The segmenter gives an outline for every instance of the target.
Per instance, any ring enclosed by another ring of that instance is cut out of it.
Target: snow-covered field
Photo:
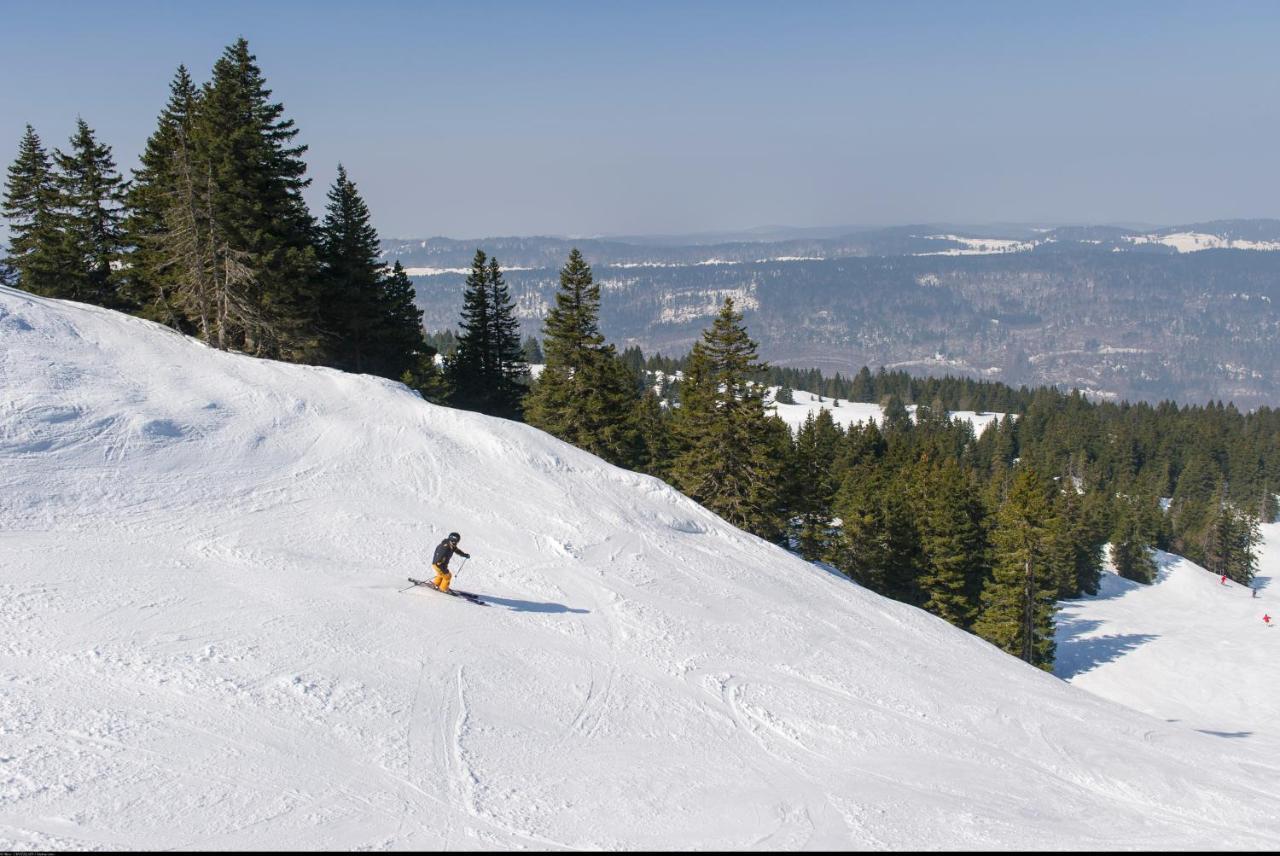
[[[873,422],[879,426],[883,418],[883,408],[877,403],[853,402],[842,399],[837,406],[834,399],[805,391],[793,390],[793,404],[786,404],[775,402],[779,387],[770,387],[766,399],[770,409],[794,430],[800,428],[810,415],[824,409],[830,413],[835,423],[845,428],[860,422]],[[1003,418],[1004,413],[965,411],[950,411],[949,415],[954,419],[968,421],[973,427],[975,434],[980,434],[993,422]],[[916,405],[908,405],[906,409],[911,416],[915,417]]]
[[[1202,733],[1213,717],[1151,717],[1037,671],[924,613],[881,598],[731,527],[655,480],[618,470],[525,426],[431,406],[392,382],[223,354],[136,318],[0,290],[0,849],[545,848],[1272,848],[1280,837],[1280,759],[1250,742]],[[421,589],[398,592],[408,574],[422,575],[433,543],[454,528],[472,553],[456,583],[491,600],[484,608]]]

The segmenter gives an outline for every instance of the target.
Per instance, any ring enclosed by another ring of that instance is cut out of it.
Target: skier
[[[1255,584],[1252,588],[1252,598],[1257,598],[1258,596],[1258,588]]]
[[[1221,584],[1225,586],[1227,579],[1227,574],[1226,576],[1225,574],[1221,576]]]
[[[441,592],[448,592],[451,579],[451,574],[448,567],[451,558],[455,553],[469,559],[471,555],[459,549],[457,545],[460,540],[460,536],[458,532],[453,532],[435,548],[432,563],[436,574],[433,583]]]
[[[1263,619],[1265,625],[1270,626],[1271,618],[1269,614],[1264,614]]]

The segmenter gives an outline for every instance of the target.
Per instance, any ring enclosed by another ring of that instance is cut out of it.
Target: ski
[[[476,594],[469,592],[451,589],[446,592],[441,592],[431,581],[415,579],[411,577],[407,579],[416,586],[420,586],[428,588],[442,594],[458,597],[480,606],[490,606]]]

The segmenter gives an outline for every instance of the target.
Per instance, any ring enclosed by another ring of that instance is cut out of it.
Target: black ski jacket
[[[470,558],[469,554],[459,549],[446,539],[439,544],[435,549],[432,562],[434,566],[445,572],[448,572],[448,565],[451,558],[455,553],[466,558]]]

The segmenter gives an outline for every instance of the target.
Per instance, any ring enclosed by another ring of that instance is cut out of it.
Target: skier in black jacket
[[[432,562],[436,575],[434,579],[434,586],[443,592],[447,592],[452,578],[448,566],[451,558],[455,553],[469,559],[471,555],[459,549],[457,545],[460,540],[460,536],[457,532],[453,532],[435,548]]]

